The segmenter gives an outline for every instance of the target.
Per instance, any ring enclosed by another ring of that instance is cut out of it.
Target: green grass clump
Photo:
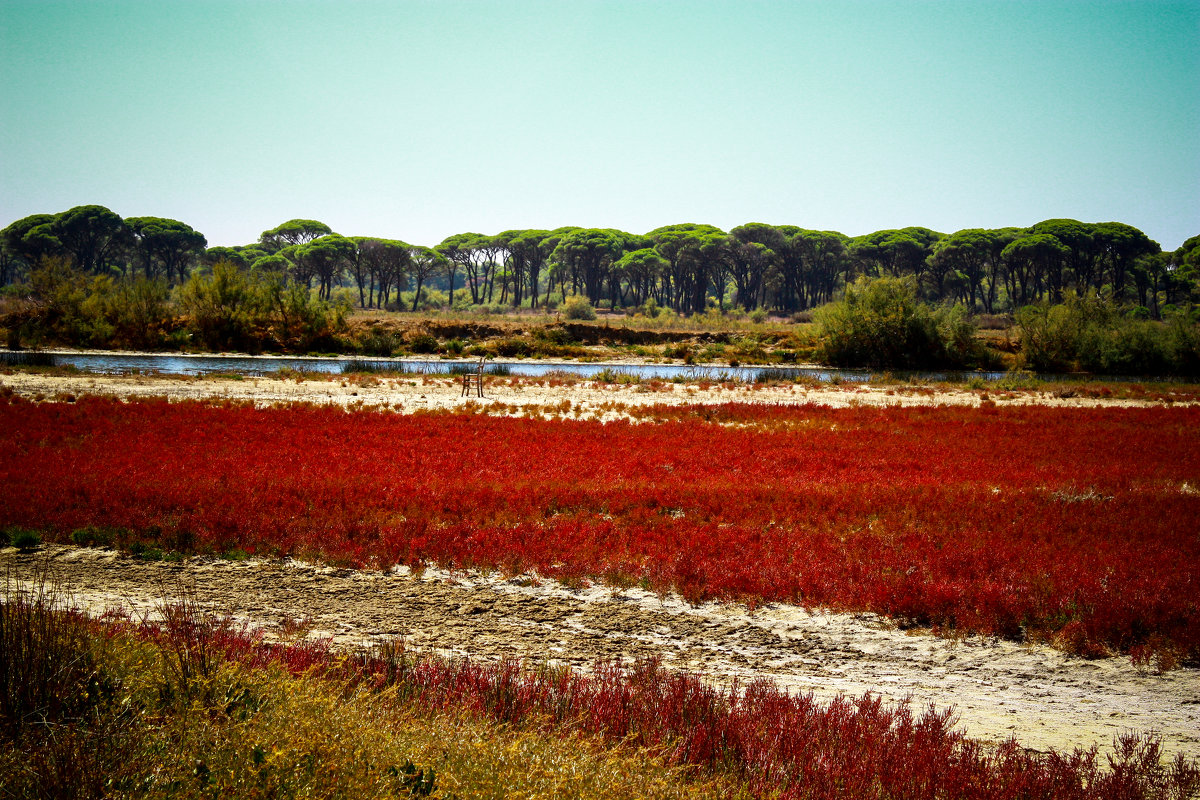
[[[74,530],[71,534],[71,540],[74,544],[84,547],[112,547],[118,538],[118,531],[111,528],[95,526],[86,526],[86,527]]]
[[[42,542],[41,535],[35,531],[17,527],[9,528],[8,535],[11,545],[23,551],[33,550],[40,546]]]
[[[593,375],[591,379],[598,383],[612,383],[626,385],[634,385],[642,383],[641,377],[636,373],[618,368],[606,367]]]

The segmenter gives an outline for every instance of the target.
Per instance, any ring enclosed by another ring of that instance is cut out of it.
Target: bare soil
[[[1168,754],[1200,755],[1200,669],[1180,669],[1161,674],[1137,669],[1125,658],[1086,660],[1048,648],[975,637],[954,640],[899,630],[875,615],[827,614],[775,603],[758,608],[712,603],[692,607],[677,597],[659,597],[636,589],[617,591],[596,585],[573,588],[531,576],[446,572],[431,568],[416,576],[403,567],[387,573],[339,569],[287,560],[188,558],[181,562],[149,562],[110,550],[48,546],[31,553],[0,549],[0,566],[11,585],[45,577],[77,607],[95,615],[115,609],[152,617],[164,602],[186,595],[203,606],[280,636],[297,627],[308,636],[331,638],[335,647],[362,647],[387,637],[404,637],[410,646],[479,659],[511,658],[558,661],[585,670],[599,659],[661,658],[666,666],[687,669],[722,684],[763,678],[822,699],[873,692],[892,702],[908,698],[917,707],[953,707],[966,734],[988,742],[1015,738],[1025,747],[1040,750],[1109,745],[1121,731],[1157,731]]]
[[[710,404],[734,402],[773,404],[811,403],[836,407],[856,405],[894,406],[975,405],[988,401],[1001,405],[1035,404],[1060,407],[1128,406],[1151,405],[1153,400],[1077,396],[1060,390],[991,391],[901,384],[842,385],[785,383],[760,386],[738,383],[694,383],[646,382],[626,384],[546,379],[485,377],[484,397],[463,397],[460,381],[450,377],[424,376],[395,378],[367,376],[291,379],[276,377],[211,377],[200,379],[183,376],[82,374],[78,375],[50,375],[34,372],[0,373],[0,392],[11,392],[30,399],[61,400],[89,394],[127,398],[163,397],[172,400],[224,400],[267,405],[299,402],[341,405],[345,407],[388,409],[407,413],[478,406],[495,413],[525,413],[544,416],[550,407],[559,407],[556,413],[585,418],[609,419],[622,416],[619,406]]]

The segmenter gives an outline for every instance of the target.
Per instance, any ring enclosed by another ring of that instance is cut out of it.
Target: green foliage
[[[1200,374],[1200,326],[1182,315],[1169,315],[1166,323],[1147,320],[1140,314],[1127,312],[1112,302],[1093,293],[1080,295],[1069,292],[1062,304],[1025,306],[1016,315],[1022,360],[1025,366],[1036,371],[1068,371],[1081,370],[1101,374],[1154,375],[1178,374],[1189,375]]]
[[[549,326],[542,326],[532,330],[533,339],[540,344],[546,344],[558,346],[570,346],[576,343],[569,330],[563,327]]]
[[[386,357],[394,355],[403,344],[403,338],[394,331],[372,326],[359,338],[359,350],[363,353],[371,355]]]
[[[418,354],[432,354],[438,352],[439,348],[439,343],[436,337],[425,331],[416,331],[408,338],[408,347],[411,352]]]
[[[21,528],[16,528],[9,531],[10,544],[23,551],[32,550],[40,546],[42,542],[41,536],[38,532]]]
[[[400,294],[399,305],[400,310],[431,311],[437,311],[447,307],[449,303],[449,298],[445,291],[423,288],[418,298],[415,291],[407,291]]]
[[[596,310],[586,298],[576,295],[569,298],[559,307],[566,319],[573,320],[583,320],[588,321],[597,319]]]
[[[186,224],[177,220],[154,217],[137,217],[124,220],[134,242],[135,257],[146,278],[164,276],[168,279],[181,278],[186,274],[187,266],[195,259],[204,254],[207,242],[204,236]]]
[[[73,531],[70,538],[73,543],[82,546],[110,547],[115,543],[118,532],[110,528],[94,526],[89,526]]]
[[[278,273],[250,274],[265,300],[266,312],[255,321],[259,327],[266,326],[276,345],[288,350],[303,352],[318,350],[334,351],[338,349],[333,337],[335,333],[345,330],[350,307],[344,296],[332,303],[316,299],[307,287]]]
[[[85,273],[96,273],[103,272],[115,255],[115,251],[127,242],[130,233],[120,216],[106,207],[98,205],[78,206],[58,214],[50,227],[52,236],[61,244],[61,250],[72,256],[74,267]]]
[[[1167,317],[1165,324],[1166,347],[1172,358],[1172,367],[1177,374],[1191,376],[1200,375],[1200,320],[1196,316],[1183,313],[1177,313]]]
[[[569,293],[581,294],[594,309],[638,309],[646,320],[655,320],[660,304],[673,315],[703,315],[697,324],[710,324],[706,308],[739,305],[756,325],[769,313],[785,319],[831,301],[853,275],[913,278],[922,300],[963,302],[970,313],[981,309],[991,314],[1042,301],[1061,302],[1069,291],[1106,291],[1120,301],[1135,301],[1147,310],[1141,315],[1160,319],[1171,304],[1191,309],[1200,299],[1200,237],[1192,237],[1175,253],[1165,253],[1141,231],[1121,223],[1050,219],[1027,228],[967,229],[946,235],[921,227],[877,231],[852,239],[834,231],[811,231],[791,225],[743,224],[725,232],[711,225],[673,224],[639,235],[612,229],[509,230],[495,236],[473,233],[454,234],[433,248],[365,236],[343,237],[318,220],[294,219],[263,232],[259,240],[243,246],[205,248],[205,236],[181,221],[157,217],[122,218],[101,205],[25,217],[0,230],[0,300],[7,284],[22,283],[50,259],[79,274],[31,323],[9,303],[0,312],[0,333],[13,347],[51,343],[98,347],[174,348],[188,346],[188,333],[176,321],[165,290],[185,283],[197,266],[227,262],[264,280],[269,273],[286,290],[256,310],[232,309],[225,319],[197,313],[196,342],[225,349],[341,350],[333,338],[353,304],[390,310],[509,313],[522,308],[555,310]],[[571,320],[592,318],[570,302]],[[90,285],[92,277],[110,279],[109,285]],[[366,349],[383,353],[382,341]],[[150,283],[133,284],[135,274]]]
[[[767,368],[756,371],[753,378],[753,382],[759,384],[786,383],[793,383],[796,379],[796,373],[792,370],[781,368]]]
[[[178,302],[188,316],[189,327],[211,350],[238,349],[255,351],[267,344],[275,348],[292,350],[337,349],[333,334],[345,328],[345,318],[349,310],[345,303],[332,304],[313,298],[311,291],[301,283],[273,270],[243,272],[230,262],[222,261],[214,264],[210,275],[196,274],[178,290]]]
[[[287,246],[302,245],[322,236],[331,234],[333,230],[329,226],[319,221],[303,219],[292,219],[262,233],[259,240],[269,252],[274,252]]]
[[[643,381],[637,374],[618,368],[606,367],[593,375],[591,379],[598,383],[612,383],[626,385],[634,385],[639,384]]]
[[[897,368],[917,369],[973,366],[983,357],[974,340],[975,328],[961,306],[930,306],[918,301],[914,283],[907,279],[883,278],[873,280],[861,278],[847,288],[845,300],[821,308],[816,317],[821,329],[817,357],[826,364],[848,367]]]
[[[252,334],[267,311],[265,297],[255,291],[247,276],[231,263],[222,261],[214,264],[210,275],[196,274],[179,289],[180,305],[190,318],[190,326],[209,348],[216,350],[229,349],[256,349]]]
[[[47,338],[81,346],[103,346],[122,345],[142,348],[161,346],[171,336],[172,320],[168,302],[169,295],[165,281],[142,276],[120,279],[109,276],[87,276],[69,265],[65,259],[45,259],[31,274],[31,294],[39,303],[38,312],[22,327],[37,339]]]
[[[518,357],[522,358],[527,357],[533,354],[534,349],[529,341],[521,337],[512,336],[498,340],[492,344],[490,349],[498,356],[507,357]]]

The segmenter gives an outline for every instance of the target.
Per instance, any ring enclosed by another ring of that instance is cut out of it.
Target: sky
[[[69,2],[0,0],[0,227],[28,215],[99,203],[122,215],[178,218],[205,234],[210,245],[245,245],[288,218],[318,219],[344,235],[372,235],[432,246],[454,233],[575,225],[641,232],[676,222],[708,223],[726,229],[754,221],[856,234],[917,224],[948,233],[964,228],[1022,226],[1057,217],[1129,223],[1170,250],[1200,232],[1200,2],[1007,0],[843,0],[839,2],[467,1],[166,0]]]

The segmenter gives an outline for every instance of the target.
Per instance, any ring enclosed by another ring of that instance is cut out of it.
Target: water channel
[[[474,359],[409,359],[341,356],[337,357],[212,354],[76,352],[72,351],[13,352],[0,350],[0,364],[72,367],[83,371],[112,374],[136,372],[187,375],[222,374],[266,375],[284,370],[336,374],[358,371],[391,371],[414,374],[448,374],[473,369],[476,363]],[[728,366],[720,365],[586,363],[538,360],[487,361],[487,373],[493,374],[540,377],[549,374],[569,374],[588,379],[602,373],[608,377],[623,375],[639,378],[756,382],[765,380],[866,381],[884,374],[880,371],[809,366],[767,365]],[[952,371],[908,372],[892,371],[887,373],[894,378],[930,381],[963,382],[972,379],[997,381],[1011,375],[1006,372],[958,372]],[[1046,380],[1088,380],[1094,377],[1085,375],[1041,374],[1033,377]],[[1104,376],[1105,380],[1148,380],[1144,378]]]

